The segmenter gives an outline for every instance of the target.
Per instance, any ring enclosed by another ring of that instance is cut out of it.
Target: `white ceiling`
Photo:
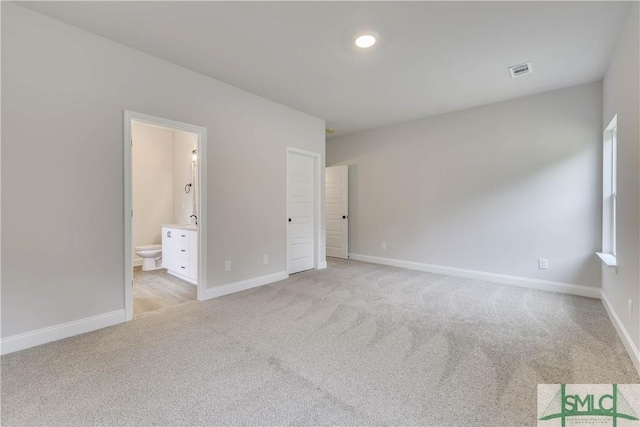
[[[335,127],[339,135],[602,79],[630,3],[619,2],[163,2],[20,2],[24,6],[92,32],[326,120],[328,127]],[[370,28],[380,33],[381,41],[372,50],[358,50],[351,43],[353,33]],[[532,60],[534,73],[511,80],[507,67]]]

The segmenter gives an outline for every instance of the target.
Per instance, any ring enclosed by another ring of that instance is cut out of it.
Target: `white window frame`
[[[618,198],[617,191],[617,150],[618,134],[617,115],[615,115],[603,133],[603,170],[602,181],[603,185],[602,224],[602,252],[596,253],[608,267],[617,267],[617,202]]]

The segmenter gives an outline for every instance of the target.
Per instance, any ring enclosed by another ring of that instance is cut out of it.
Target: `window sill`
[[[603,262],[603,263],[609,267],[617,267],[617,261],[616,256],[610,253],[606,253],[596,252],[596,254]]]

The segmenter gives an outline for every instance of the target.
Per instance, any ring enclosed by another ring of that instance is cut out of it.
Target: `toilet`
[[[162,268],[162,262],[161,264],[162,254],[162,244],[156,244],[154,245],[150,245],[135,247],[135,254],[141,257],[143,261],[142,266],[142,271],[150,271]]]

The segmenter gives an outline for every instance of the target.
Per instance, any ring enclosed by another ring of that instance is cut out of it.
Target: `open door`
[[[326,225],[326,255],[331,257],[348,259],[348,165],[325,168],[325,195],[326,211],[325,215]]]

